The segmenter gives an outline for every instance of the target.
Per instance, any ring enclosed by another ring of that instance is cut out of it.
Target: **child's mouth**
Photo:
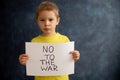
[[[46,31],[50,30],[50,28],[44,28],[45,32]]]

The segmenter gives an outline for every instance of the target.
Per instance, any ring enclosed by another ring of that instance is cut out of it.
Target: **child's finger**
[[[76,51],[72,51],[69,53],[73,55],[73,57],[74,61],[75,61],[79,60],[80,56],[80,55],[79,51],[75,50]]]
[[[28,59],[28,55],[27,54],[23,54],[19,56],[19,62],[20,60],[26,58],[24,59]]]
[[[28,58],[23,58],[20,60],[20,64],[25,65],[26,65],[27,59]]]

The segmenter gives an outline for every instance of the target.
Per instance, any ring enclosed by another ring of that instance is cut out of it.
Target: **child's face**
[[[56,32],[56,25],[58,25],[60,19],[57,17],[54,11],[49,11],[45,10],[40,12],[39,13],[37,20],[38,25],[43,33],[43,35],[47,36],[54,35]]]

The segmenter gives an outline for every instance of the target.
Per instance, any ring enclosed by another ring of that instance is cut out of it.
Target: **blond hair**
[[[46,10],[50,11],[54,11],[57,17],[59,17],[59,10],[58,6],[54,3],[49,1],[45,1],[41,3],[40,4],[37,9],[36,12],[36,19],[38,19],[39,13],[42,11]]]

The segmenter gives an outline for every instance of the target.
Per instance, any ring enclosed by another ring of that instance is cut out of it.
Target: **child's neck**
[[[42,36],[52,36],[58,33],[56,31],[55,33],[49,34],[44,34],[43,32]]]

